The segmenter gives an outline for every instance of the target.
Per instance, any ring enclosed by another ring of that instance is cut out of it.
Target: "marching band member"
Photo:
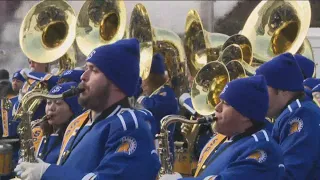
[[[268,110],[268,91],[264,76],[254,76],[252,77],[236,79],[228,83],[220,95],[221,102],[215,107],[216,111],[215,115],[217,119],[213,128],[218,133],[224,135],[226,140],[221,144],[216,136],[207,143],[202,152],[199,160],[196,173],[194,178],[182,178],[185,179],[213,179],[217,180],[224,179],[247,179],[251,177],[255,179],[267,180],[274,179],[278,179],[283,172],[283,161],[281,149],[277,143],[270,137],[268,132],[264,130],[265,117]],[[164,175],[161,180],[172,179],[178,179],[179,174]],[[239,89],[245,89],[245,91],[239,91]]]
[[[84,88],[84,92],[81,93],[78,100],[82,106],[89,110],[79,116],[70,123],[65,133],[57,165],[45,163],[39,160],[39,163],[31,163],[23,162],[16,167],[15,171],[20,175],[22,179],[31,179],[35,180],[42,179],[120,179],[155,179],[157,175],[160,165],[159,158],[155,150],[153,138],[149,127],[146,121],[155,121],[150,112],[130,109],[128,98],[135,93],[139,76],[139,64],[140,52],[138,39],[124,39],[109,45],[102,46],[96,49],[88,56],[86,64],[86,69],[81,78],[80,87]]]
[[[269,102],[268,117],[276,118],[272,134],[273,138],[279,143],[283,152],[285,169],[285,174],[284,179],[319,179],[320,155],[320,131],[319,127],[320,121],[320,110],[313,102],[305,98],[303,83],[303,77],[300,69],[293,55],[289,53],[284,53],[273,58],[272,60],[265,63],[256,70],[256,75],[264,75],[267,81],[269,97]]]
[[[179,110],[178,102],[176,98],[175,94],[172,88],[168,85],[164,85],[167,81],[165,73],[165,68],[164,59],[161,54],[156,54],[153,56],[152,63],[150,73],[147,79],[142,82],[142,86],[143,92],[145,96],[140,96],[137,101],[145,108],[152,112],[153,116],[154,116],[156,121],[151,124],[152,128],[153,135],[160,133],[161,119],[167,115],[178,114]],[[170,133],[169,135],[170,151],[174,157],[174,144],[173,135],[175,127],[175,123],[169,126]]]
[[[18,155],[20,144],[18,139],[17,128],[19,123],[14,121],[12,121],[12,112],[13,108],[12,106],[18,99],[15,92],[13,91],[11,83],[9,80],[2,80],[0,83],[0,91],[7,91],[2,95],[0,95],[6,97],[0,99],[1,103],[0,110],[0,138],[1,140],[5,139],[7,140],[11,140],[10,145],[12,145],[12,157],[11,161],[13,166],[17,165],[19,153]],[[11,175],[5,176],[0,175],[0,179],[10,179],[10,177],[14,174],[9,174]],[[7,103],[11,104],[7,107]],[[1,159],[4,161],[6,160]]]
[[[320,79],[314,78],[308,78],[304,80],[303,83],[304,88],[309,89],[307,90],[312,90],[316,85],[320,84]]]
[[[72,69],[74,70],[67,70],[62,73],[58,81],[58,83],[70,82],[71,81],[79,83],[81,82],[81,75],[85,72],[82,70],[78,70]]]
[[[312,77],[314,73],[315,67],[315,63],[311,60],[306,57],[299,54],[295,54],[294,56],[301,70],[302,74],[304,78],[304,79],[311,78],[312,78]]]
[[[302,74],[304,78],[305,79],[312,78],[312,77],[314,73],[315,67],[315,63],[311,60],[307,58],[306,57],[299,54],[295,54],[294,56],[301,70]],[[311,89],[307,88],[305,88],[305,93],[307,96],[305,97],[309,98],[309,100],[313,99],[312,92],[311,93],[312,87]]]
[[[19,93],[20,89],[22,89],[24,82],[25,84],[26,79],[22,76],[20,72],[22,71],[20,70],[18,71],[13,74],[12,81],[12,87],[13,91],[17,94]]]
[[[27,77],[28,78],[24,84],[21,90],[21,94],[19,98],[19,100],[14,106],[14,112],[17,112],[20,107],[20,102],[24,94],[32,90],[38,83],[42,84],[45,89],[42,90],[48,90],[48,91],[57,84],[58,78],[59,80],[58,76],[53,76],[52,74],[36,72],[26,72],[26,69],[24,69],[20,71],[20,73],[24,73]],[[45,108],[46,102],[44,101],[43,100],[35,111],[32,117],[32,120],[34,120],[42,118],[45,114]]]
[[[47,73],[49,72],[49,64],[47,63],[40,63],[33,61],[28,58],[29,67],[33,73],[34,72]]]
[[[314,101],[316,101],[316,103],[319,107],[320,105],[320,84],[319,84],[312,89],[312,94],[314,98]]]
[[[46,105],[46,121],[42,122],[40,125],[42,131],[41,134],[43,134],[39,147],[36,152],[37,156],[47,163],[56,164],[58,159],[63,137],[63,136],[68,125],[71,121],[73,119],[82,113],[82,107],[78,103],[77,96],[73,96],[75,97],[70,97],[63,100],[47,100]],[[79,85],[75,82],[68,82],[58,85],[57,85],[50,90],[49,94],[54,95],[61,94],[66,91],[73,87],[77,87]],[[37,133],[38,136],[41,133]]]
[[[312,93],[312,89],[317,85],[320,83],[320,79],[312,78],[308,78],[303,81],[304,89],[305,92],[307,96],[305,96],[309,99],[307,100],[312,100],[313,98]]]
[[[7,92],[5,94],[5,99],[1,99],[1,108],[0,106],[1,113],[0,118],[1,116],[1,126],[0,130],[1,134],[1,137],[6,138],[17,138],[17,131],[16,129],[18,125],[18,122],[14,122],[12,121],[13,113],[12,114],[13,107],[12,107],[18,100],[18,98],[15,93],[10,82],[11,81],[1,81],[0,84],[1,90],[6,89],[7,89]],[[9,107],[5,107],[6,105],[6,100],[11,106]]]

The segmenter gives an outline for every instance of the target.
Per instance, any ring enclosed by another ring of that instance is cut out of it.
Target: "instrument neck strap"
[[[200,157],[194,177],[196,177],[198,176],[201,171],[202,173],[202,168],[204,164],[208,158],[212,153],[212,152],[216,151],[219,146],[227,140],[227,137],[221,134],[217,134],[215,137],[210,140],[204,148],[202,152],[201,153]]]

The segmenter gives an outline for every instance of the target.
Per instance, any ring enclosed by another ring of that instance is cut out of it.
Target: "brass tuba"
[[[58,60],[59,64],[59,69],[56,75],[60,75],[64,70],[73,69],[76,63],[76,57],[74,48],[76,17],[74,10],[65,0],[44,0],[33,6],[29,11],[25,17],[20,28],[20,32],[19,37],[21,49],[28,58],[39,63],[50,63]],[[41,100],[37,99],[29,105],[29,111],[34,113],[37,109],[41,102]],[[33,88],[34,91],[43,91],[47,90],[47,86],[39,81]],[[14,115],[14,119],[20,118],[22,108],[19,108],[18,112]],[[29,85],[29,77],[25,74],[21,74],[25,76]],[[47,74],[48,76],[52,76],[51,74]],[[25,102],[21,101],[22,105]]]
[[[192,77],[194,77],[199,70],[205,65],[209,62],[217,60],[221,53],[222,44],[230,37],[226,35],[218,33],[210,33],[204,30],[200,16],[196,10],[190,10],[187,15],[185,26],[184,47],[186,52],[187,60],[188,67]]]
[[[311,20],[311,9],[309,1],[291,1],[287,0],[279,1],[274,1],[270,0],[268,1],[261,1],[249,16],[241,32],[241,34],[247,37],[252,43],[254,57],[258,62],[263,63],[271,59],[277,55],[285,52],[289,52],[293,54],[297,53],[300,48],[304,43]]]
[[[20,28],[19,40],[22,51],[30,60],[40,63],[50,63],[59,60],[60,66],[60,74],[64,69],[62,68],[73,68],[76,62],[74,50],[72,48],[75,38],[76,16],[74,10],[66,1],[62,0],[52,1],[54,0],[44,0],[32,7],[25,17]]]
[[[166,68],[168,72],[169,80],[166,84],[170,85],[178,96],[182,94],[187,88],[186,69],[186,56],[183,48],[183,44],[180,38],[177,34],[172,31],[160,28],[152,27],[147,10],[141,3],[136,4],[132,12],[128,34],[128,38],[137,38],[140,42],[140,76],[144,81],[149,75],[150,71],[154,52],[160,53],[164,56]]]
[[[113,43],[123,38],[125,34],[126,26],[126,9],[124,1],[120,0],[87,0],[83,5],[78,15],[76,27],[76,41],[79,48],[82,53],[86,56],[90,54],[92,50],[100,46]]]
[[[243,67],[248,75],[253,75],[255,74],[255,70],[256,68],[252,66],[253,60],[253,56],[252,47],[251,43],[249,39],[243,35],[239,34],[234,34],[236,35],[233,35],[223,44],[222,49],[223,51],[221,55],[219,56],[218,61],[224,62],[225,64],[230,61],[238,61]]]

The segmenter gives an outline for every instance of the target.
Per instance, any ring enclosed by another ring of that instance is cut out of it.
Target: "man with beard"
[[[129,104],[128,97],[133,96],[136,90],[139,77],[139,63],[140,53],[138,40],[134,39],[125,39],[110,45],[106,45],[95,49],[87,58],[86,67],[85,71],[81,77],[81,82],[80,87],[85,90],[80,95],[78,100],[80,104],[88,110],[70,123],[65,133],[57,165],[45,163],[39,160],[39,163],[31,163],[23,162],[14,169],[22,179],[31,179],[35,180],[44,179],[139,179],[155,179],[157,175],[160,165],[159,158],[156,153],[154,145],[154,139],[147,121],[155,121],[150,112],[143,110],[136,110],[130,109]]]
[[[266,115],[268,108],[268,92],[266,82],[264,76],[252,76],[254,77],[243,78],[234,80],[228,83],[220,95],[221,102],[215,107],[215,113],[216,121],[213,127],[216,132],[225,136],[225,141],[219,144],[219,134],[209,141],[203,149],[197,167],[196,173],[194,178],[181,178],[184,179],[212,180],[233,179],[246,179],[250,178],[263,180],[278,179],[283,172],[283,161],[281,149],[277,143],[269,136],[267,131],[263,129]],[[165,175],[159,180],[180,179],[179,174]]]
[[[276,120],[272,132],[272,136],[280,146],[283,152],[285,169],[285,175],[282,179],[320,179],[320,130],[319,126],[320,122],[320,108],[308,98],[307,99],[304,91],[303,80],[304,78],[294,56],[288,52],[275,57],[262,65],[256,70],[256,74],[265,76],[268,85],[269,101],[269,107],[267,116]]]
[[[23,85],[26,80],[21,74],[20,71],[22,70],[20,70],[18,71],[13,74],[12,81],[12,87],[13,91],[17,94],[19,93],[20,89],[22,89]]]

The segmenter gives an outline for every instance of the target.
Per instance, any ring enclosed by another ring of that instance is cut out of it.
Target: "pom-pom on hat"
[[[165,74],[165,70],[164,57],[160,54],[158,53],[154,55],[152,61],[151,69],[150,72],[156,74],[164,75]]]
[[[251,120],[258,122],[264,122],[267,114],[269,103],[269,99],[267,87],[265,78],[261,75],[257,75],[251,77],[236,79],[228,83],[223,90],[220,95],[220,99],[224,100],[231,106],[244,116],[248,117]]]
[[[140,69],[139,66],[140,54],[139,41],[136,39],[124,39],[116,42],[112,44],[106,45],[99,47],[92,51],[90,55],[88,56],[87,61],[93,64],[110,80],[129,97],[134,95],[136,91],[137,84],[139,79],[139,73]]]
[[[66,82],[68,83],[63,83],[55,86],[50,90],[49,94],[54,95],[59,95],[72,88],[78,86],[78,83],[74,82]],[[79,115],[83,112],[83,108],[79,105],[78,100],[78,96],[72,96],[74,97],[65,98],[64,100],[69,106],[75,117]]]
[[[297,62],[300,67],[301,70],[304,77],[304,79],[309,78],[311,78],[313,76],[315,67],[315,63],[311,60],[306,57],[299,54],[298,54],[294,55],[294,56]]]
[[[268,86],[272,87],[272,88],[286,91],[290,91],[294,92],[299,91],[304,91],[303,82],[303,76],[299,66],[296,61],[294,57],[291,53],[286,53],[278,55],[271,60],[261,65],[256,71],[256,75],[263,75],[265,78]]]

